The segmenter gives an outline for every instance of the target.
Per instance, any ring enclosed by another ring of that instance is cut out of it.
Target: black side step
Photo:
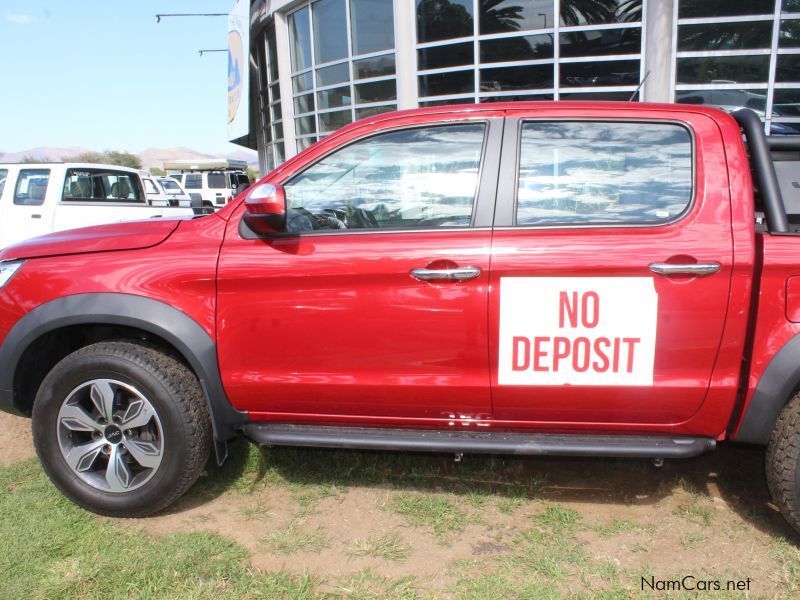
[[[251,423],[244,427],[244,435],[263,446],[299,446],[379,450],[528,455],[585,456],[653,458],[684,458],[693,457],[715,448],[716,441],[711,438],[676,436],[609,435],[525,433],[486,431],[420,430],[296,425],[279,423]]]

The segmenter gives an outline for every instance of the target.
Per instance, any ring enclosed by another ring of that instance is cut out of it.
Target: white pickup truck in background
[[[107,223],[194,214],[190,207],[153,206],[147,199],[139,173],[133,169],[118,166],[86,163],[34,163],[28,164],[0,163],[0,248],[29,238],[52,232]]]

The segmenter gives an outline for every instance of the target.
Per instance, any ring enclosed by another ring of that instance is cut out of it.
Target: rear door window
[[[130,173],[112,170],[87,168],[74,168],[67,170],[63,193],[63,200],[70,202],[111,202],[146,203],[140,179]]]
[[[533,121],[522,124],[517,194],[516,225],[591,225],[614,224],[657,224],[673,221],[688,209],[693,195],[692,140],[689,131],[678,124],[638,122],[553,122]]]
[[[224,189],[227,187],[226,182],[226,177],[224,173],[219,173],[216,172],[212,173],[208,173],[207,180],[208,184],[208,188],[213,189]]]
[[[14,198],[14,204],[20,205],[41,206],[44,202],[50,176],[50,169],[22,169],[19,173]]]
[[[198,173],[194,173],[192,174],[185,174],[185,180],[184,187],[187,189],[202,189],[202,175]]]

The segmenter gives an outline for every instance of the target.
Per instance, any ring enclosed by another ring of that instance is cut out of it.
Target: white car
[[[191,195],[199,195],[202,200],[202,206],[216,209],[223,206],[250,184],[246,169],[248,164],[244,161],[240,161],[220,158],[197,161],[180,160],[163,163],[169,177],[177,179]]]
[[[150,205],[146,196],[140,175],[135,169],[117,166],[87,163],[38,163],[32,164],[0,163],[0,248],[33,237],[52,232],[93,225],[141,219],[193,215],[191,208]]]
[[[157,178],[151,175],[146,171],[140,171],[142,181],[146,197],[149,204],[153,206],[171,206],[170,197],[163,188]]]
[[[170,204],[171,206],[190,207],[192,206],[191,197],[187,192],[176,178],[160,176],[155,179],[161,186],[164,191],[172,200]]]

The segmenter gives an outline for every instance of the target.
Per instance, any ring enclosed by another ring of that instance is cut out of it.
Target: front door
[[[607,430],[632,424],[679,424],[697,413],[706,395],[725,324],[733,257],[727,173],[719,130],[709,116],[680,114],[681,122],[659,113],[633,120],[625,112],[608,109],[608,117],[560,111],[547,118],[545,111],[508,119],[498,195],[498,214],[492,247],[490,331],[495,417],[500,421],[524,422],[557,428],[602,427]]]
[[[421,122],[362,135],[339,149],[327,149],[323,141],[315,159],[282,180],[288,205],[288,232],[258,239],[240,225],[241,209],[231,218],[219,262],[218,331],[220,365],[227,396],[237,408],[249,411],[253,420],[278,419],[334,422],[343,418],[368,422],[400,423],[410,419],[440,425],[469,423],[491,416],[487,323],[491,204],[494,200],[502,123],[497,112],[488,111],[447,125]]]
[[[16,181],[11,175],[2,195],[3,201],[3,218],[0,226],[2,245],[10,245],[29,238],[45,234],[50,232],[52,216],[52,201],[46,205],[45,200],[49,189],[52,196],[58,195],[52,189],[50,168],[38,167],[36,168],[21,168],[17,173]]]

